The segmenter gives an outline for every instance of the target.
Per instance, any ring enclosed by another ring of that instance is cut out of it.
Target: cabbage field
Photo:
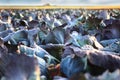
[[[0,12],[0,80],[119,80],[120,78],[120,10],[118,9],[81,9],[1,9]]]

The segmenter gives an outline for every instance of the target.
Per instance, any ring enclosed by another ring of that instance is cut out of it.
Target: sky
[[[52,5],[83,5],[81,6],[86,5],[120,5],[120,0],[0,0],[0,5],[43,5],[48,3]]]

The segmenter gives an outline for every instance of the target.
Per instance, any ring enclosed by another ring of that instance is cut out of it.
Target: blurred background
[[[0,0],[0,5],[42,5],[46,4],[57,5],[83,5],[81,6],[86,5],[84,6],[89,5],[120,5],[120,0]]]

